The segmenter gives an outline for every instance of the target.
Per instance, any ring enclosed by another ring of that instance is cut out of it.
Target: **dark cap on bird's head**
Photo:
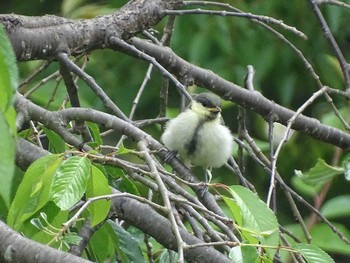
[[[218,96],[212,93],[210,93],[204,92],[206,93],[201,93],[197,95],[194,97],[194,101],[198,102],[199,103],[204,107],[208,109],[211,113],[217,113],[221,112],[221,98]]]

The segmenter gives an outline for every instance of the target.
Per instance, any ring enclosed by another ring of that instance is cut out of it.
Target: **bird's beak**
[[[221,108],[217,106],[214,108],[208,108],[209,111],[213,113],[220,113],[221,112]]]

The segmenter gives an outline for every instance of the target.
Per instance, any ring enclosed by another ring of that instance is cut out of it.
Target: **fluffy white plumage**
[[[192,165],[201,166],[205,168],[212,167],[219,167],[226,163],[232,152],[233,142],[233,138],[229,129],[225,126],[221,124],[220,105],[221,99],[212,93],[202,93],[194,98],[189,108],[175,118],[169,121],[161,138],[165,145],[170,150],[177,151],[182,159],[189,161]]]

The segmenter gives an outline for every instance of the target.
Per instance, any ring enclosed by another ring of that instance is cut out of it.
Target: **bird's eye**
[[[205,100],[201,102],[202,106],[207,107],[211,106],[210,105],[210,102],[206,100]]]

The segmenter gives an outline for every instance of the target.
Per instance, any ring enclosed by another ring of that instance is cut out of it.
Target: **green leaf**
[[[350,245],[346,244],[341,238],[330,229],[327,225],[320,223],[314,226],[313,226],[310,232],[312,237],[312,244],[315,245],[328,252],[337,253],[350,256]],[[343,233],[348,239],[350,236],[350,232],[343,225],[339,224],[334,224],[338,229],[341,233]]]
[[[128,262],[138,262],[143,263],[141,262],[146,262],[139,245],[135,238],[128,232],[125,229],[111,221],[108,221],[117,235],[120,243],[120,248],[127,257],[128,259],[127,263]]]
[[[18,84],[18,73],[15,56],[10,42],[2,25],[0,23],[0,95],[0,132],[1,136],[0,147],[0,197],[2,205],[4,208],[3,213],[5,214],[10,205],[12,183],[14,175],[15,164],[14,163],[15,156],[16,130],[16,113],[13,106],[14,97]]]
[[[340,254],[346,256],[350,256],[350,245],[347,244],[324,223],[318,223],[311,228],[310,233],[312,237],[312,245],[314,245],[329,253],[333,253]],[[305,236],[299,224],[295,224],[291,225],[284,226],[301,240],[304,242],[307,242]],[[333,223],[339,231],[345,235],[348,239],[350,236],[350,232],[343,225],[339,224]],[[288,258],[291,257],[285,251],[281,251],[282,262],[289,262]],[[296,242],[290,238],[287,239],[293,246]]]
[[[107,180],[103,173],[96,167],[92,165],[91,168],[91,175],[88,184],[86,192],[87,199],[88,198],[104,195],[108,195],[111,194],[111,189],[108,184]],[[89,205],[88,210],[91,216],[91,221],[90,223],[91,227],[95,226],[106,218],[109,212],[111,204],[111,201],[104,200],[100,200],[94,202]]]
[[[2,25],[0,25],[0,70],[1,68],[0,75],[0,89],[1,93],[0,100],[0,108],[1,112],[5,112],[12,106],[14,95],[18,85],[18,71],[16,63],[16,58],[12,48],[12,46]]]
[[[69,212],[60,210],[53,202],[49,202],[42,208],[32,216],[32,219],[36,218],[40,218],[42,224],[57,234],[59,230],[64,222],[67,222],[68,218]],[[54,237],[46,231],[40,231],[32,225],[31,220],[26,220],[23,224],[20,230],[26,237],[41,243],[46,244],[52,241]],[[60,244],[60,240],[56,240],[55,242],[51,243],[51,247],[59,248]]]
[[[293,176],[292,179],[292,183],[296,190],[301,193],[309,196],[312,197],[316,195],[322,190],[323,186],[322,184],[311,185],[304,182],[301,178],[297,176]]]
[[[1,133],[0,147],[0,195],[7,209],[10,206],[11,192],[15,166],[14,160],[15,158],[15,137],[10,128],[3,114],[0,111],[0,135]]]
[[[328,165],[323,159],[319,158],[317,164],[313,167],[307,172],[303,173],[301,171],[295,170],[295,175],[299,176],[304,182],[311,185],[322,184],[323,184],[330,180],[337,175],[339,175],[344,173],[344,169],[341,167],[337,167]]]
[[[237,222],[241,228],[243,237],[250,243],[257,242],[252,237],[258,240],[262,245],[275,246],[277,247],[279,243],[279,238],[278,223],[273,211],[268,208],[265,203],[260,200],[258,196],[249,190],[239,185],[230,186],[231,193],[240,211],[236,209],[231,210]],[[273,259],[276,249],[266,249],[269,258]]]
[[[171,250],[163,249],[162,248],[161,253],[156,259],[155,262],[158,263],[179,262],[178,261],[178,254]],[[159,251],[157,254],[158,254],[161,252]]]
[[[94,123],[90,122],[86,122],[86,125],[87,123],[89,129],[91,132],[95,143],[97,143],[97,145],[101,145],[103,143],[100,133],[98,125]]]
[[[68,245],[78,245],[79,243],[82,239],[82,237],[78,236],[77,233],[73,232],[71,232],[62,237],[62,241],[66,243]]]
[[[331,219],[342,217],[350,216],[350,195],[342,195],[333,198],[324,203],[324,204],[321,209],[321,212],[326,218]]]
[[[236,223],[240,226],[244,225],[243,224],[243,219],[240,208],[237,204],[235,200],[231,198],[225,197],[227,196],[222,196],[222,197],[226,204],[229,208],[232,214],[235,219]]]
[[[43,230],[44,228],[43,224],[41,222],[40,218],[34,218],[30,220],[30,223],[39,230]]]
[[[139,193],[137,186],[134,184],[135,183],[128,178],[129,177],[123,176],[121,181],[117,181],[119,182],[116,184],[118,189],[122,192],[127,192],[135,195],[139,195],[140,197],[140,191]]]
[[[115,256],[115,246],[119,246],[119,242],[117,237],[110,224],[103,224],[103,226],[97,231],[94,234],[90,240],[88,248],[90,254],[92,255],[94,259],[93,261],[100,262],[107,262],[107,259],[109,259]],[[122,261],[124,262],[128,262],[126,257],[121,257],[126,260]]]
[[[63,210],[67,210],[79,201],[86,191],[87,183],[89,179],[90,175],[90,162],[88,158],[82,157],[74,156],[62,162],[62,163],[55,173],[52,184],[50,190],[50,196],[51,200],[55,202],[55,204]]]
[[[106,172],[114,178],[117,179],[121,177],[124,177],[125,175],[123,169],[117,167],[107,166],[109,165],[105,166],[104,167]]]
[[[350,181],[350,160],[346,160],[343,165],[344,167],[344,171],[345,179],[348,181]]]
[[[241,248],[241,246],[238,246],[231,248],[229,255],[229,257],[232,261],[233,262],[238,263],[242,263],[244,262],[243,259]]]
[[[123,170],[122,169],[117,167],[105,166],[105,171],[114,178],[121,178],[121,180],[114,180],[114,182],[113,186],[122,192],[126,192],[137,195],[141,195],[140,194],[137,187],[132,180],[131,180],[125,175]]]
[[[49,200],[49,192],[52,178],[61,162],[63,157],[59,155],[47,155],[37,160],[30,165],[23,177],[23,179],[18,188],[14,199],[10,207],[7,221],[8,225],[18,231],[24,221],[29,218],[45,205]]]
[[[123,144],[121,144],[117,152],[117,155],[127,154],[133,152],[134,150],[126,148]]]
[[[308,263],[335,263],[333,259],[325,252],[318,247],[314,245],[303,243],[298,243],[294,245],[293,244],[293,248],[297,250],[304,257]]]
[[[244,244],[241,248],[242,258],[243,256],[243,262],[260,262],[260,261],[265,263],[265,261],[258,260],[260,259],[260,257],[258,251],[255,247],[248,246],[244,246]]]
[[[64,153],[66,149],[65,148],[65,143],[63,139],[54,132],[49,129],[45,128],[47,127],[42,127],[43,130],[47,137],[49,141],[49,151],[53,153]]]

